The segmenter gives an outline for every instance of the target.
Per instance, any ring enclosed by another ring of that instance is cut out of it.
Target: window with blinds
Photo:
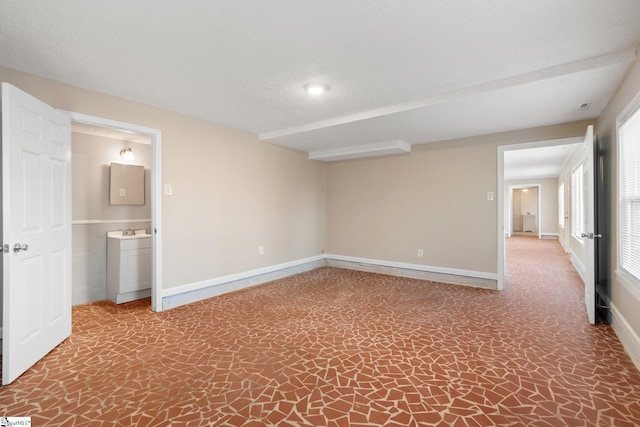
[[[619,216],[619,258],[620,268],[640,282],[640,108],[638,108],[623,121],[619,128],[618,170]]]

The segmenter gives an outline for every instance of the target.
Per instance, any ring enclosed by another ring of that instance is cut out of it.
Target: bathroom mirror
[[[110,168],[110,205],[145,205],[145,183],[144,174],[145,176],[144,166],[140,165],[132,165],[115,163],[111,163]]]

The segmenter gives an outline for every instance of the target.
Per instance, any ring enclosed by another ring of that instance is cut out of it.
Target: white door
[[[2,384],[9,384],[70,335],[71,331],[71,217],[70,120],[68,115],[58,111],[7,83],[1,83],[2,111],[2,204],[3,256],[2,289],[3,317]]]
[[[595,210],[594,197],[594,152],[593,127],[589,126],[584,139],[585,161],[583,167],[583,187],[584,195],[583,199],[584,207],[584,233],[582,233],[582,237],[585,244],[585,301],[589,323],[595,324],[595,258],[594,233],[595,227],[594,214]]]

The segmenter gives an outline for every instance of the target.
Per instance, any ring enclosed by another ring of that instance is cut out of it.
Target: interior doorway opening
[[[514,231],[513,226],[514,221],[512,209],[512,188],[524,188],[536,186],[538,190],[537,218],[530,217],[529,221],[534,220],[538,237],[557,237],[558,231],[547,230],[547,222],[557,224],[557,208],[551,214],[543,215],[541,207],[542,203],[540,199],[543,193],[541,184],[532,184],[539,180],[557,177],[563,165],[563,155],[565,160],[573,146],[582,143],[583,137],[574,137],[551,140],[545,140],[499,146],[497,155],[498,173],[498,189],[497,193],[498,205],[498,284],[497,289],[502,290],[505,286],[505,239],[511,237]],[[557,200],[557,187],[551,191],[545,190],[544,194],[550,195]],[[540,155],[534,155],[536,150],[540,150]],[[518,174],[511,174],[514,170],[518,170]],[[556,167],[556,171],[549,170]],[[527,209],[523,212],[526,216]],[[529,213],[534,213],[529,209]]]
[[[100,133],[115,140],[126,141],[130,146],[137,143],[139,148],[145,144],[150,146],[150,170],[145,176],[149,181],[147,186],[150,217],[134,218],[77,218],[72,223],[72,228],[80,226],[97,228],[130,229],[144,230],[150,234],[151,244],[151,284],[150,293],[152,310],[161,312],[162,308],[162,203],[161,179],[162,175],[162,135],[160,130],[78,113],[70,112],[73,127],[77,130],[81,129],[85,132]],[[101,238],[101,250],[106,251],[107,236],[105,232]],[[74,229],[73,234],[74,243],[81,234]],[[106,260],[102,259],[104,263],[104,283],[106,283]],[[81,271],[77,266],[73,268],[75,272]],[[107,173],[106,166],[102,176]],[[125,152],[127,147],[122,147]]]
[[[517,236],[540,237],[540,226],[539,222],[540,216],[540,195],[541,191],[539,185],[531,185],[527,186],[510,186],[510,216],[511,222],[509,236]]]

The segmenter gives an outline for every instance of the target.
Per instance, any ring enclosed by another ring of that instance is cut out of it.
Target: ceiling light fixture
[[[327,85],[315,83],[313,84],[309,84],[305,85],[305,89],[308,94],[313,95],[321,95],[326,92],[329,88]]]
[[[134,160],[134,156],[131,147],[127,147],[129,148],[125,148],[120,151],[120,155],[122,158],[123,159],[129,161]]]

